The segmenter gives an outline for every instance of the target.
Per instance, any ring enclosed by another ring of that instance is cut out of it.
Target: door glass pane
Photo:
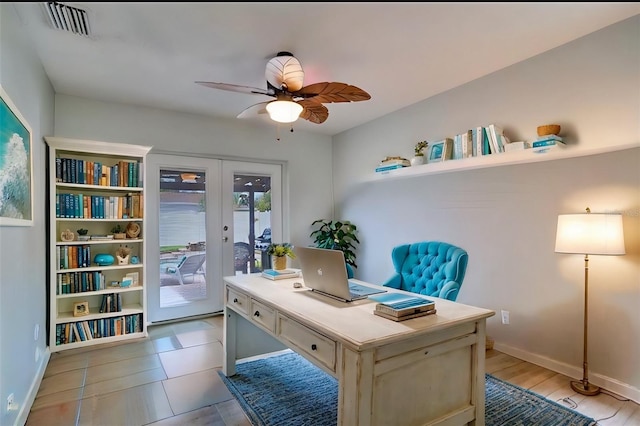
[[[160,307],[163,308],[188,304],[207,297],[206,273],[206,233],[205,172],[200,171],[172,169],[160,169],[159,211],[160,279]]]
[[[234,174],[234,202],[233,211],[235,275],[261,271],[270,268],[270,258],[266,253],[266,249],[271,242],[271,176],[258,175]]]

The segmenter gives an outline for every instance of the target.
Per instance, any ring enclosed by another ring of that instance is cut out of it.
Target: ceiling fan
[[[338,82],[322,82],[303,86],[304,73],[300,62],[289,52],[282,51],[267,62],[265,73],[267,84],[267,89],[224,83],[197,81],[195,83],[212,88],[251,94],[272,96],[275,100],[258,103],[247,108],[239,114],[237,118],[245,118],[257,114],[268,113],[272,120],[282,123],[291,123],[301,118],[317,124],[323,123],[328,117],[329,111],[322,103],[353,102],[368,100],[372,97],[365,91],[355,86]]]

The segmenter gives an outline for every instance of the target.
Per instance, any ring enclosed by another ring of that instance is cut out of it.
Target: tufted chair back
[[[396,273],[382,285],[389,287],[435,297],[443,298],[454,301],[456,300],[465,275],[468,259],[468,254],[464,249],[445,242],[431,241],[427,241],[397,246],[392,251],[392,259]]]

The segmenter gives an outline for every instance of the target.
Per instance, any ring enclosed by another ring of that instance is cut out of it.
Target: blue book
[[[432,300],[417,296],[406,295],[399,293],[388,292],[382,294],[369,296],[369,298],[383,305],[396,310],[429,306],[434,306],[435,302]]]
[[[394,164],[390,165],[380,166],[376,167],[375,171],[378,172],[388,171],[392,170],[399,169],[403,168],[404,166],[400,164]]]
[[[532,148],[534,148],[546,146],[553,146],[557,145],[560,146],[564,146],[564,142],[560,140],[550,139],[548,140],[538,140],[534,142],[533,141]]]
[[[300,271],[296,269],[288,269],[278,270],[270,269],[266,269],[262,271],[262,277],[273,280],[283,279],[290,278],[295,278],[300,276]]]

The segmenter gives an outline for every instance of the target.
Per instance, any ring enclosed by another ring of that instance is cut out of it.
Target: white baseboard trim
[[[566,364],[553,359],[519,349],[514,347],[494,342],[494,349],[504,353],[551,370],[577,380],[582,379],[583,372],[581,366],[579,367]],[[600,374],[595,374],[590,371],[588,381],[608,391],[629,399],[640,404],[640,389],[634,387],[630,385]]]
[[[15,423],[14,426],[21,426],[26,424],[29,414],[37,395],[39,389],[50,358],[51,353],[48,346],[47,346],[43,352],[33,381],[32,382],[24,402],[21,407]]]

